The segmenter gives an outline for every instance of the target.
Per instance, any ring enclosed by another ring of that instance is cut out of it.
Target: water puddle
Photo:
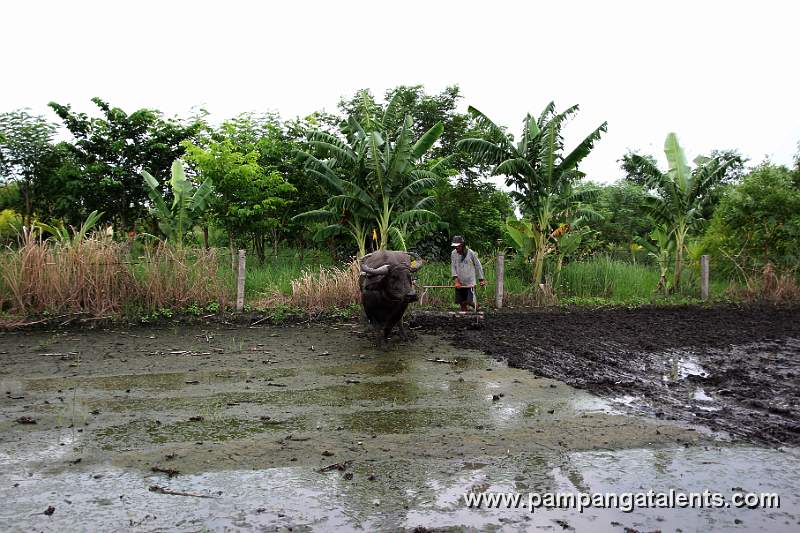
[[[217,418],[181,421],[170,423],[163,423],[157,420],[138,420],[124,424],[105,427],[94,432],[93,437],[94,443],[105,450],[123,448],[140,447],[144,445],[161,444],[172,442],[203,442],[207,441],[220,442],[242,438],[269,431],[302,429],[306,427],[305,419],[274,420],[227,418]]]
[[[709,374],[698,361],[695,355],[688,352],[680,351],[670,353],[666,353],[667,359],[668,371],[663,377],[663,382],[676,382],[691,377],[707,378]]]
[[[31,391],[70,390],[74,388],[81,390],[127,391],[146,390],[178,390],[199,384],[218,384],[251,380],[270,380],[297,375],[297,370],[289,368],[278,368],[267,370],[224,370],[189,372],[175,372],[144,374],[129,374],[105,376],[44,378],[25,380],[25,387]]]
[[[411,433],[422,429],[452,427],[462,427],[475,424],[480,420],[486,420],[486,415],[479,412],[470,412],[446,409],[410,409],[367,411],[360,411],[343,415],[337,419],[337,425],[349,431],[364,433],[378,433],[382,434],[403,433]]]
[[[30,476],[8,471],[0,474],[0,524],[5,528],[66,530],[160,530],[191,531],[199,529],[270,529],[359,531],[412,529],[419,526],[446,528],[475,528],[483,530],[620,531],[630,528],[642,531],[722,531],[732,529],[797,532],[800,509],[800,459],[796,451],[784,453],[770,449],[735,448],[667,448],[557,454],[527,454],[456,461],[384,461],[352,464],[345,472],[322,472],[307,468],[278,468],[263,470],[230,470],[171,478],[101,467],[94,471],[43,476],[34,472]],[[699,493],[709,490],[730,499],[734,493],[776,493],[780,499],[780,509],[714,508],[622,508],[548,509],[466,507],[464,493],[520,492],[527,503],[528,493],[645,493],[649,491]],[[158,494],[149,490],[153,485],[185,495]],[[41,514],[51,504],[56,510],[50,517]]]
[[[710,443],[692,430],[665,420],[649,420],[624,414],[644,400],[634,395],[602,400],[593,395],[422,336],[415,349],[378,353],[347,332],[302,328],[280,330],[278,340],[261,330],[237,331],[222,355],[200,360],[183,357],[159,360],[157,373],[143,374],[156,359],[122,345],[115,334],[98,334],[109,350],[125,351],[130,363],[117,375],[104,375],[111,366],[92,366],[88,359],[77,369],[57,367],[61,373],[87,372],[87,376],[53,377],[52,360],[31,355],[36,371],[28,372],[24,360],[17,361],[14,376],[1,382],[4,399],[0,431],[0,529],[177,531],[254,529],[258,530],[389,531],[425,527],[497,530],[641,530],[723,530],[737,526],[772,531],[797,529],[800,460],[797,454],[750,448],[682,447],[684,443]],[[779,491],[783,499],[780,510],[639,509],[626,513],[618,509],[565,510],[473,509],[466,507],[463,493],[568,491],[711,490],[727,493],[735,488]],[[681,402],[715,410],[714,390],[698,389],[690,377],[707,375],[690,353],[674,352],[670,374],[687,381]],[[276,366],[251,359],[248,347],[267,348],[280,360]],[[153,467],[181,470],[176,478],[150,472]],[[169,346],[192,343],[175,332]],[[21,416],[35,417],[35,424],[17,422]],[[50,505],[56,510],[49,516],[42,514]]]

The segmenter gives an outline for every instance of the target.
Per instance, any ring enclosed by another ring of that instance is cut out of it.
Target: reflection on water
[[[690,352],[682,351],[673,351],[667,353],[669,368],[669,373],[663,376],[663,381],[667,382],[683,380],[691,376],[695,376],[704,378],[709,376],[709,374],[698,361],[695,355]]]
[[[81,443],[81,434],[73,432],[68,430],[54,435],[51,441],[38,441],[34,443],[22,441],[14,442],[4,442],[0,450],[0,470],[14,471],[20,465],[36,462],[51,462],[60,461],[72,455],[74,447]]]
[[[29,390],[36,391],[44,391],[60,389],[66,390],[74,388],[116,391],[129,390],[156,390],[178,390],[186,388],[192,384],[216,384],[243,381],[247,379],[256,380],[268,380],[297,375],[297,370],[288,368],[277,368],[268,370],[221,370],[197,372],[173,372],[142,374],[128,374],[105,376],[77,377],[39,378],[26,380],[26,385]]]
[[[558,531],[567,526],[580,531],[621,531],[625,526],[639,530],[724,531],[739,525],[747,530],[797,531],[800,508],[800,454],[795,450],[784,452],[754,448],[677,448],[567,453],[516,453],[512,455],[448,461],[404,460],[356,462],[349,468],[350,478],[337,471],[323,473],[307,468],[277,468],[265,470],[212,472],[173,478],[99,467],[91,472],[28,476],[12,466],[0,472],[0,527],[41,528],[64,531],[78,529],[111,530],[118,528],[147,531],[158,529],[183,530],[237,528],[282,528],[347,531],[412,529],[417,526],[493,528],[524,530],[540,527]],[[587,508],[581,513],[574,509],[468,509],[464,502],[464,492],[504,491],[531,492],[667,492],[671,489],[687,493],[711,490],[729,498],[734,491],[779,493],[781,509],[637,509],[628,514],[618,509]],[[155,494],[147,490],[152,484],[209,498]],[[50,505],[57,507],[51,518],[40,513]]]
[[[251,435],[269,431],[303,429],[306,425],[305,420],[295,418],[283,421],[221,417],[208,419],[179,421],[172,423],[163,423],[154,419],[139,420],[125,424],[105,427],[94,432],[94,442],[103,448],[109,450],[117,448],[139,446],[150,444],[161,444],[169,442],[184,442],[207,441],[223,442],[228,440],[244,438]]]

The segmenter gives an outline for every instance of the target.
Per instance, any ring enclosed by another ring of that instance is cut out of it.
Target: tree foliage
[[[31,115],[27,110],[21,109],[0,114],[0,181],[7,183],[12,181],[16,183],[16,189],[20,203],[17,207],[24,217],[24,223],[30,227],[32,221],[35,201],[34,189],[38,182],[50,169],[45,162],[53,150],[52,139],[56,126],[39,115]]]
[[[172,163],[183,155],[184,149],[181,143],[196,134],[200,128],[199,122],[186,123],[178,120],[164,118],[159,111],[148,109],[141,109],[129,114],[119,108],[111,106],[99,98],[93,98],[92,102],[99,108],[102,116],[92,118],[85,114],[72,111],[71,106],[53,102],[49,104],[75,139],[71,148],[79,173],[69,177],[79,182],[71,188],[81,195],[77,200],[84,210],[101,210],[123,230],[131,229],[137,220],[146,213],[148,194],[140,173],[146,169],[162,183],[167,181]]]
[[[731,260],[739,267],[760,268],[770,263],[781,268],[796,269],[800,255],[800,189],[792,173],[785,167],[773,165],[767,162],[757,167],[743,178],[739,185],[727,191],[716,210],[704,240],[705,248],[724,264],[731,266]]]
[[[607,129],[607,123],[602,124],[592,132],[569,153],[565,153],[562,129],[567,120],[578,111],[578,106],[573,106],[560,113],[555,111],[555,104],[551,101],[537,119],[529,114],[524,118],[522,133],[518,142],[481,112],[473,107],[468,108],[479,124],[488,130],[490,138],[469,138],[459,141],[458,146],[477,162],[493,165],[492,174],[505,177],[506,185],[514,188],[512,196],[532,224],[533,234],[536,243],[534,264],[533,281],[537,286],[541,283],[545,257],[554,247],[553,231],[560,225],[565,225],[568,231],[598,217],[597,213],[584,207],[580,204],[596,195],[595,189],[574,190],[573,185],[585,175],[577,169],[579,164],[591,151],[595,143]]]
[[[708,206],[714,198],[713,187],[721,182],[728,168],[734,164],[733,160],[724,161],[719,158],[699,156],[695,159],[695,169],[690,169],[683,149],[680,145],[675,133],[668,133],[664,147],[669,169],[664,173],[651,163],[642,163],[642,167],[649,178],[645,185],[652,193],[646,199],[644,206],[646,211],[656,224],[664,225],[675,242],[675,255],[673,288],[679,291],[687,235],[699,226],[705,219]]]
[[[433,192],[436,200],[433,210],[440,218],[442,224],[439,241],[444,250],[439,250],[441,255],[450,255],[450,235],[462,235],[470,247],[483,254],[487,254],[499,248],[504,235],[505,219],[513,215],[514,209],[513,202],[509,194],[499,190],[493,184],[477,180],[463,179],[454,182],[445,178],[438,180]],[[445,249],[447,254],[441,254]]]
[[[227,230],[232,240],[241,242],[251,240],[258,256],[263,259],[265,255],[265,243],[271,232],[280,227],[284,211],[289,203],[288,196],[296,190],[273,165],[262,165],[262,145],[269,142],[270,124],[265,124],[246,116],[242,116],[224,123],[208,137],[199,143],[186,143],[187,154],[186,158],[194,167],[203,180],[211,180],[214,186],[215,194],[209,205],[213,218]]]
[[[203,183],[196,187],[186,178],[182,160],[177,160],[172,163],[170,185],[173,199],[171,207],[161,195],[161,184],[147,171],[142,172],[152,204],[152,209],[162,232],[169,242],[182,247],[185,235],[208,208],[210,195],[214,192],[211,179],[206,179]]]
[[[327,187],[331,196],[324,208],[301,213],[296,219],[327,224],[316,234],[320,238],[341,233],[348,233],[357,245],[360,255],[366,254],[366,237],[374,231],[377,249],[388,249],[391,237],[398,249],[406,249],[406,239],[416,225],[428,223],[438,218],[429,208],[434,200],[426,191],[434,185],[438,177],[436,165],[426,169],[422,163],[425,156],[442,134],[444,127],[440,121],[417,138],[413,131],[414,121],[407,113],[399,121],[400,97],[395,96],[381,113],[368,93],[362,93],[359,108],[349,117],[342,137],[318,130],[310,131],[308,142],[313,151],[299,153],[308,174]]]
[[[592,240],[598,248],[608,250],[621,247],[626,247],[636,241],[636,237],[644,237],[652,231],[653,221],[647,217],[643,215],[643,206],[646,201],[647,193],[644,187],[626,180],[621,180],[613,184],[605,185],[590,183],[577,187],[578,191],[585,187],[599,190],[596,197],[587,201],[587,205],[602,217],[598,220],[594,221],[592,225]]]

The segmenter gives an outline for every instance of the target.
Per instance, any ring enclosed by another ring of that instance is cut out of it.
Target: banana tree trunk
[[[543,232],[537,240],[537,246],[536,255],[534,263],[533,281],[536,288],[538,288],[542,281],[544,260],[545,259],[546,243]]]
[[[391,219],[391,214],[392,210],[389,204],[388,198],[383,198],[383,209],[378,221],[379,233],[380,240],[379,249],[384,250],[388,249],[389,241],[389,231]]]
[[[563,260],[564,256],[560,253],[558,257],[558,261],[556,266],[556,270],[554,280],[554,291],[558,290],[560,282],[560,275],[562,270],[563,264]]]
[[[668,296],[667,276],[668,270],[669,258],[664,258],[658,262],[659,266],[660,275],[658,284],[656,290],[657,292],[663,290],[665,296]]]
[[[680,226],[676,234],[676,251],[673,288],[675,292],[679,292],[680,290],[683,261],[683,251],[686,234],[687,232],[685,227]]]

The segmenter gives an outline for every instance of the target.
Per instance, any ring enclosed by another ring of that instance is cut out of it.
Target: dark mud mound
[[[686,307],[584,310],[507,310],[487,314],[479,330],[462,321],[428,316],[412,321],[412,326],[449,334],[455,346],[481,350],[520,368],[610,397],[634,396],[633,406],[655,416],[699,423],[747,441],[777,445],[800,445],[800,307],[717,307]]]

